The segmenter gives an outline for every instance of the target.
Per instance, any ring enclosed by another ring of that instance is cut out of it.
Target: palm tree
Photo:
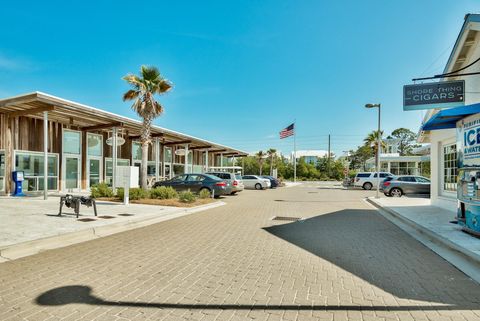
[[[380,135],[378,129],[377,131],[373,131],[367,135],[367,136],[364,140],[365,146],[367,146],[373,149],[373,150],[376,156],[377,154],[379,149],[378,145],[378,141],[379,135],[381,139],[384,131],[380,131]],[[385,141],[381,140],[380,153],[386,146]],[[378,157],[377,159],[376,157],[376,163],[377,161]],[[378,165],[377,162],[376,165]]]
[[[142,148],[141,175],[141,188],[147,189],[147,175],[148,149],[151,142],[151,126],[154,118],[160,116],[163,112],[163,107],[155,98],[156,94],[160,95],[169,91],[173,87],[169,81],[162,77],[157,67],[142,65],[140,69],[140,76],[129,74],[121,78],[131,85],[132,89],[128,90],[123,96],[123,101],[133,100],[132,109],[142,118],[143,122],[140,136],[140,140]]]
[[[255,155],[259,164],[259,175],[262,175],[263,164],[265,159],[266,153],[262,151],[260,149],[260,151],[255,154],[257,155]]]
[[[375,153],[377,152],[378,138],[378,131],[372,131],[372,132],[368,134],[366,138],[364,140],[365,145],[370,147],[373,148],[373,149]],[[381,148],[387,147],[384,141],[382,139],[381,144]],[[383,131],[380,131],[380,138],[382,137],[383,133]]]
[[[273,162],[276,155],[276,149],[270,148],[267,152],[267,154],[270,158],[270,176],[274,175],[273,174]]]

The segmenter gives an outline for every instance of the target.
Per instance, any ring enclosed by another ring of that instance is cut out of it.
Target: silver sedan
[[[385,195],[391,197],[400,197],[406,194],[430,194],[430,180],[427,178],[421,176],[405,175],[403,176],[398,176],[385,179],[382,183],[381,187]]]

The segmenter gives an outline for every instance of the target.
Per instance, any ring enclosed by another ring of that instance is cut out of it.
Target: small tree
[[[276,156],[276,149],[270,148],[267,152],[268,157],[269,155],[270,163],[270,176],[274,175],[273,174],[273,171],[274,159]]]
[[[397,139],[398,139],[398,150],[400,155],[403,156],[411,155],[412,153],[412,149],[416,138],[416,134],[410,130],[406,128],[397,128],[399,129],[395,129],[392,133],[391,136]]]
[[[256,156],[258,162],[259,168],[259,175],[262,175],[263,165],[263,164],[265,160],[265,156],[266,156],[265,152],[261,151],[257,152],[255,156]]]

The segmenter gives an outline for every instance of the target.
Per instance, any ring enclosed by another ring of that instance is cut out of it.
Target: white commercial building
[[[455,211],[457,207],[457,144],[456,131],[454,127],[455,121],[471,114],[478,113],[477,106],[467,106],[473,104],[480,103],[480,75],[472,75],[443,78],[442,81],[465,80],[465,94],[464,99],[465,107],[449,109],[429,109],[424,118],[418,141],[431,144],[431,197],[432,205],[443,207]],[[480,57],[480,15],[476,14],[465,15],[465,20],[444,70],[444,74],[466,67]],[[480,63],[476,63],[459,73],[469,73],[480,72]],[[441,115],[448,110],[450,115]]]
[[[328,156],[328,151],[322,150],[298,150],[296,151],[296,155],[297,163],[300,159],[304,159],[305,163],[317,164],[317,162],[319,158],[323,158]],[[294,157],[294,152],[291,152],[291,153],[290,159],[292,163],[295,156]],[[334,158],[334,154],[330,152],[330,157]]]

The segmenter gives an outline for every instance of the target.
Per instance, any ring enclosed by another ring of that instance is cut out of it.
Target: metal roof
[[[93,107],[75,102],[37,91],[38,92],[29,93],[3,99],[0,99],[0,113],[12,113],[40,119],[44,116],[40,113],[48,109],[48,114],[49,120],[77,127],[84,130],[89,129],[107,131],[114,127],[121,127],[128,131],[128,136],[139,136],[143,122]],[[179,145],[188,141],[191,147],[199,149],[205,148],[213,152],[218,151],[237,156],[247,156],[247,152],[224,145],[189,135],[154,125],[153,124],[151,132],[153,136],[162,136],[162,143],[174,145],[177,141]]]

